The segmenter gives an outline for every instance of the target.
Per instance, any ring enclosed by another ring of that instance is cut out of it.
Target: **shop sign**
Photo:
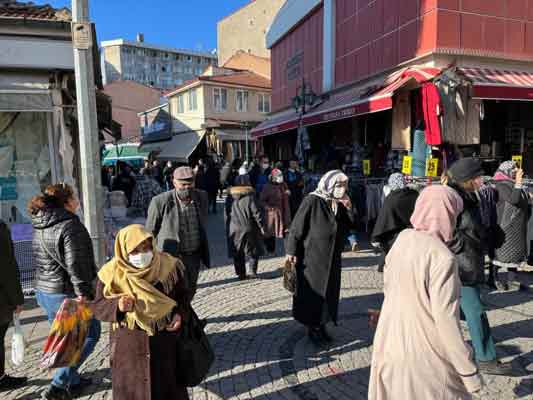
[[[72,36],[73,48],[81,50],[87,50],[91,48],[93,44],[92,41],[92,34],[91,23],[87,22],[73,22],[72,25]]]
[[[403,157],[402,168],[402,173],[406,175],[411,175],[412,173],[412,156],[405,156]]]
[[[365,176],[369,176],[371,173],[371,167],[370,160],[363,160],[363,173]]]
[[[431,158],[427,160],[426,169],[426,176],[431,177],[437,177],[438,169],[438,161],[440,161],[436,158]]]
[[[158,107],[158,108],[145,112],[141,121],[144,124],[141,127],[141,135],[143,143],[167,140],[172,137],[172,121],[168,112],[162,107]]]
[[[16,177],[0,177],[0,200],[5,201],[10,201],[18,199],[17,188],[17,184]]]
[[[518,167],[518,168],[522,169],[522,163],[523,159],[522,155],[515,155],[513,156],[512,157],[512,161],[515,161],[517,163]]]
[[[289,59],[286,64],[287,79],[290,81],[300,78],[302,74],[302,70],[303,52],[299,52],[294,56]]]

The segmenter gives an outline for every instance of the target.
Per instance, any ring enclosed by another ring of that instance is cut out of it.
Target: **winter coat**
[[[285,181],[287,185],[290,192],[289,201],[291,213],[291,217],[294,217],[300,205],[303,200],[304,180],[303,174],[298,171],[294,171],[288,170],[285,174]]]
[[[0,325],[4,325],[12,320],[14,310],[20,305],[24,304],[24,298],[21,286],[19,273],[9,229],[5,223],[0,220],[0,252],[3,260],[0,269],[2,278],[0,280]]]
[[[485,283],[484,261],[485,249],[488,239],[486,229],[482,222],[480,209],[478,201],[474,194],[470,194],[459,188],[452,185],[450,186],[459,193],[463,200],[464,207],[463,211],[457,219],[456,228],[453,239],[448,245],[450,249],[456,256],[461,281],[464,286],[473,286]]]
[[[189,399],[186,387],[176,384],[176,368],[186,368],[186,366],[177,366],[176,360],[177,344],[180,339],[179,332],[173,332],[161,331],[150,338],[142,329],[131,330],[125,327],[118,327],[110,331],[110,361],[112,373],[113,400],[185,400]],[[95,318],[105,322],[115,323],[119,322],[124,318],[124,314],[118,309],[118,299],[106,299],[103,295],[103,284],[98,278],[97,283],[95,301],[90,304]],[[174,311],[179,312],[183,321],[187,320],[183,305],[186,301],[186,294],[182,286],[175,288],[167,295],[177,301],[179,306]],[[155,287],[162,291],[162,285],[160,284]]]
[[[220,186],[220,174],[219,170],[215,167],[209,167],[205,173],[204,177],[205,183],[205,190],[209,193],[215,194],[218,193]]]
[[[256,258],[261,256],[265,253],[262,244],[262,236],[261,232],[265,230],[264,217],[255,197],[255,192],[252,187],[242,186],[238,186],[230,189],[229,194],[226,199],[225,212],[226,210],[226,229],[228,241],[228,257],[232,258],[239,250],[243,250],[246,256]]]
[[[153,233],[156,242],[156,246],[159,251],[166,252],[176,257],[179,257],[179,226],[180,228],[179,206],[176,191],[172,190],[161,194],[153,198],[148,209],[148,214],[145,226],[148,231]],[[208,201],[206,192],[199,190],[192,190],[192,199],[197,205],[200,218],[201,252],[201,260],[206,267],[210,268],[210,257],[206,229],[208,214]]]
[[[461,285],[455,257],[443,243],[423,232],[408,229],[401,232],[386,259],[384,274],[384,301],[374,339],[368,395],[368,400],[471,400],[469,393],[480,389],[481,385],[470,347],[464,341],[459,322]]]
[[[33,245],[34,262],[37,270],[36,289],[46,293],[93,297],[94,293],[93,285],[96,277],[97,269],[95,264],[92,241],[87,230],[76,215],[63,208],[50,208],[39,212],[31,217],[34,230]]]
[[[316,326],[331,320],[336,323],[337,319],[341,282],[341,256],[345,240],[349,231],[354,225],[354,212],[339,204],[336,216],[330,206],[324,199],[314,195],[308,195],[303,201],[293,221],[286,243],[286,253],[297,257],[297,286],[293,302],[293,315],[296,320],[307,326]]]
[[[405,229],[411,226],[410,219],[413,213],[416,201],[418,197],[419,193],[415,190],[408,188],[392,191],[386,198],[376,221],[372,234],[372,241],[381,243],[386,253],[390,250],[398,234]]]
[[[497,223],[494,246],[495,248],[495,258],[498,262],[513,264],[518,264],[524,261],[527,255],[527,231],[529,204],[527,193],[522,189],[514,187],[514,182],[510,180],[503,180],[497,182],[495,186],[497,193]]]
[[[263,187],[260,197],[261,203],[265,210],[266,218],[266,237],[272,237],[283,238],[287,229],[289,229],[291,219],[289,201],[289,197],[287,193],[287,186],[284,184],[277,185],[269,183]]]

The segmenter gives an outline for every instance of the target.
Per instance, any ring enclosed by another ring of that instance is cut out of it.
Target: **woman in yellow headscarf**
[[[179,260],[165,253],[158,252],[153,246],[153,236],[140,225],[131,225],[119,231],[116,240],[114,258],[101,268],[98,274],[96,297],[92,307],[95,317],[100,320],[112,323],[111,338],[111,359],[113,400],[146,400],[189,399],[186,388],[176,383],[176,346],[178,342],[182,318],[188,308],[188,296],[184,279],[184,266]]]

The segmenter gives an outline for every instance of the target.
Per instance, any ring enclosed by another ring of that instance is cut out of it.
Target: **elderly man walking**
[[[209,269],[210,263],[209,250],[206,231],[206,226],[208,211],[208,201],[206,192],[194,188],[194,171],[189,167],[181,167],[175,170],[173,178],[174,190],[163,193],[153,198],[149,206],[146,224],[146,229],[153,233],[158,251],[163,251],[180,258],[186,267],[187,279],[192,298],[196,290],[200,267],[202,263]]]

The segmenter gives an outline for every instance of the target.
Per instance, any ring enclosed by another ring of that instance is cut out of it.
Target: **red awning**
[[[481,68],[460,68],[457,70],[472,82],[473,90],[473,98],[482,99],[507,100],[533,101],[533,73],[524,71]]]
[[[307,111],[303,119],[303,125],[308,126],[318,124],[391,109],[393,105],[392,97],[396,91],[412,81],[422,83],[432,79],[442,71],[438,68],[424,67],[409,67],[400,70],[388,76],[381,85],[370,87],[356,86],[330,95],[328,99],[314,108]],[[293,111],[291,112],[265,121],[252,130],[252,134],[255,138],[298,128],[299,116]]]

